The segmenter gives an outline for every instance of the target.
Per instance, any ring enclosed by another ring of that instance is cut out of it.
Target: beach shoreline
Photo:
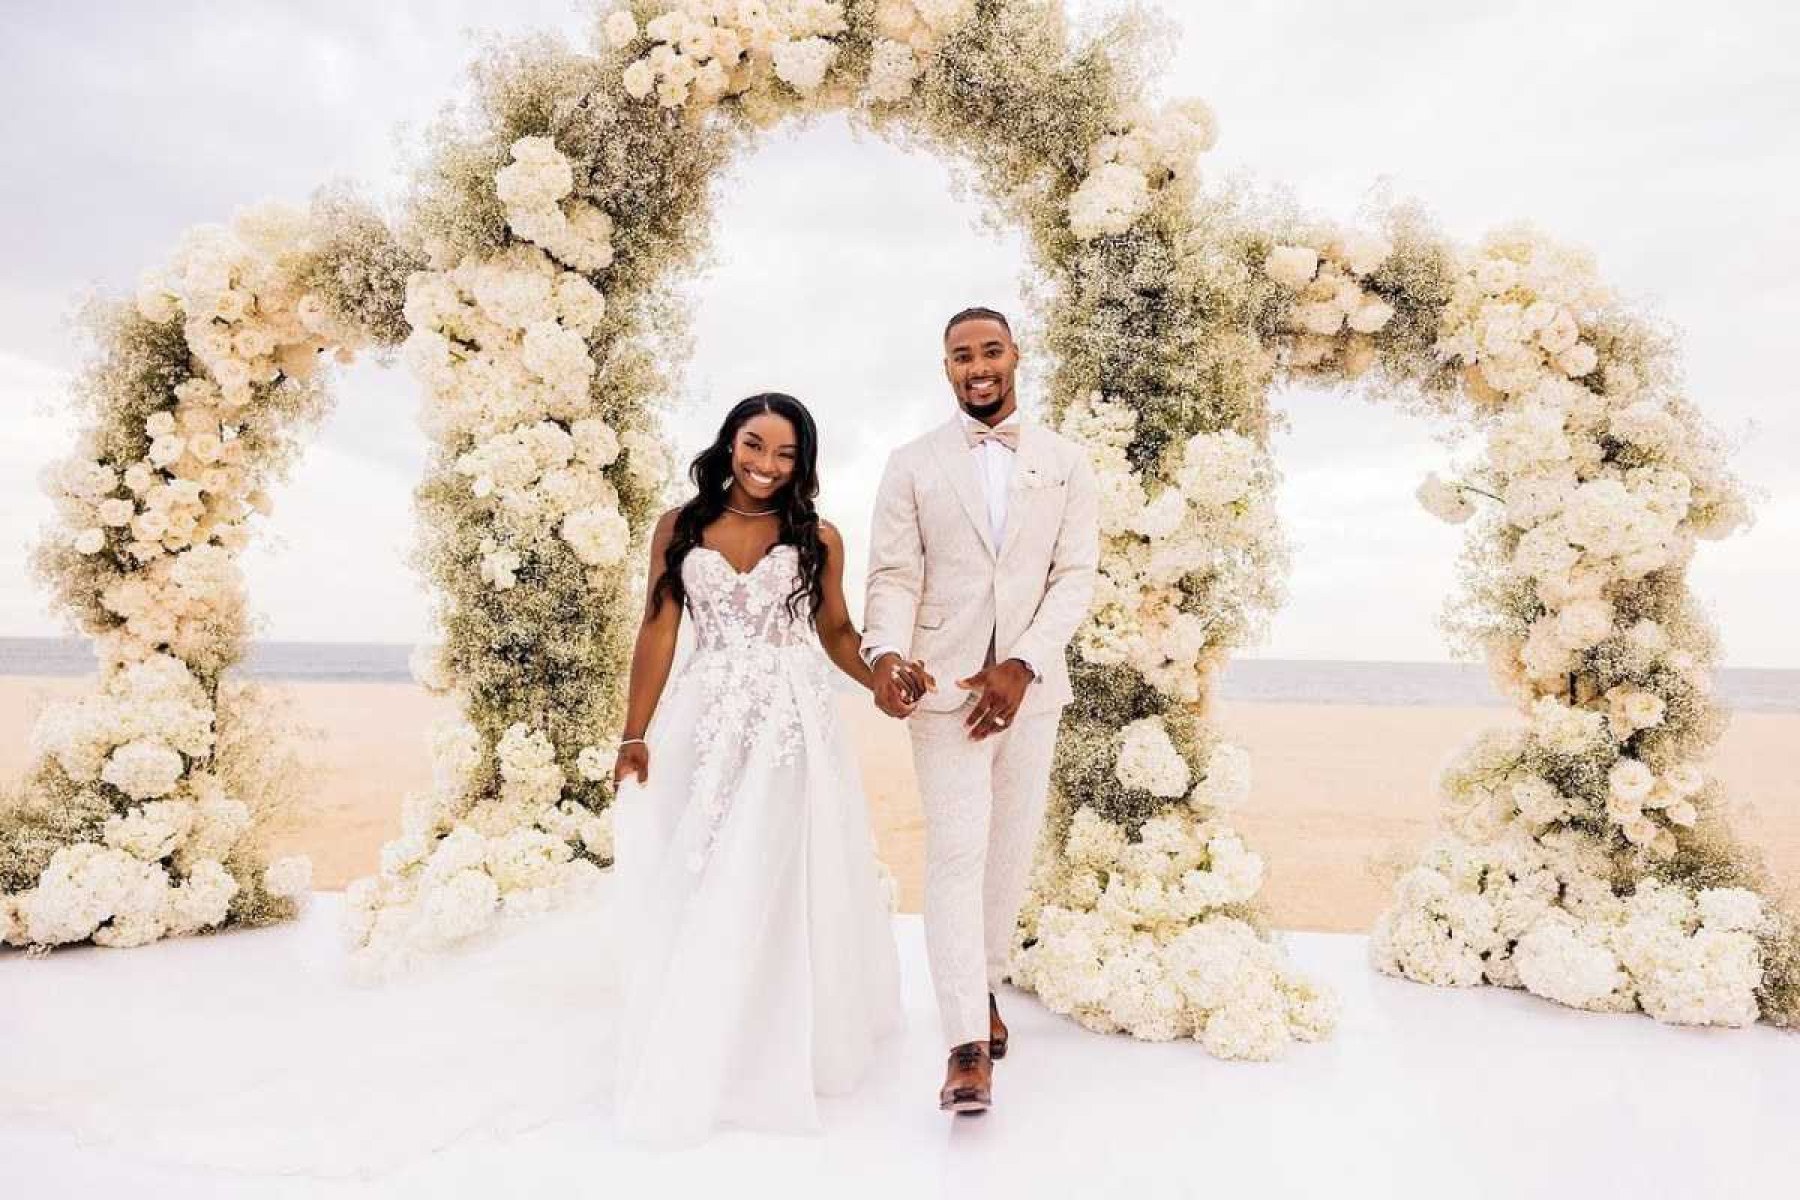
[[[1276,928],[1329,932],[1363,932],[1387,902],[1393,876],[1411,862],[1434,833],[1437,810],[1435,778],[1441,765],[1475,732],[1516,718],[1500,707],[1268,702],[1219,702],[1213,716],[1224,735],[1251,752],[1255,782],[1250,800],[1231,822],[1268,865],[1263,902]],[[317,888],[334,891],[375,870],[381,845],[398,833],[402,797],[430,784],[426,736],[434,722],[454,715],[451,703],[409,683],[263,682],[288,703],[315,760],[308,796],[288,827],[270,839],[273,852],[311,855]],[[1790,885],[1800,877],[1800,713],[1736,713],[1712,763],[1731,797],[1730,822],[1740,837],[1759,843],[1773,877]],[[902,910],[916,912],[920,904],[924,834],[905,727],[878,714],[862,696],[844,696],[840,708],[856,746],[879,852],[900,881]],[[12,784],[30,763],[29,733],[43,704],[85,692],[90,679],[17,675],[0,679],[0,777]]]

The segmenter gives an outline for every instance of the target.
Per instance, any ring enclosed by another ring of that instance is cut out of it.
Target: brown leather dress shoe
[[[960,1114],[974,1114],[987,1111],[991,1106],[992,1063],[986,1041],[977,1041],[958,1045],[951,1050],[947,1066],[946,1082],[940,1093],[940,1109]]]
[[[989,995],[990,1023],[990,1032],[989,1047],[991,1060],[998,1061],[1006,1056],[1009,1037],[1009,1032],[998,1011],[995,995],[991,991]]]

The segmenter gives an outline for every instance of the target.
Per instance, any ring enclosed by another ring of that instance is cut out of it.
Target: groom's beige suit
[[[890,650],[923,661],[938,687],[923,698],[909,725],[926,824],[925,926],[929,961],[950,1046],[988,1038],[987,992],[1004,975],[1044,813],[1060,711],[1072,698],[1065,649],[1089,611],[1095,584],[1098,548],[1096,487],[1086,455],[1079,447],[1043,425],[1021,422],[1016,451],[993,441],[970,445],[971,419],[958,412],[956,419],[892,453],[879,489],[873,521],[863,649],[871,661]],[[955,686],[986,664],[1020,658],[1036,676],[1011,727],[977,743],[963,725],[977,694]]]

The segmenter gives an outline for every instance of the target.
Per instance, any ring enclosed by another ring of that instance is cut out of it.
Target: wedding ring
[[[1003,717],[995,717],[993,720],[997,727],[1006,727],[1008,723],[1007,719]]]

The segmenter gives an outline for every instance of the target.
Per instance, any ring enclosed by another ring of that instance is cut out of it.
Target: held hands
[[[1011,659],[988,667],[966,679],[958,681],[957,687],[979,694],[965,724],[973,741],[980,741],[1009,727],[1015,719],[1028,687],[1035,680],[1031,671],[1020,659]]]
[[[649,751],[647,746],[641,742],[633,742],[620,747],[615,762],[613,777],[615,788],[627,777],[635,777],[640,784],[647,783],[649,766]]]
[[[899,654],[889,653],[882,656],[874,665],[874,700],[879,710],[890,717],[903,720],[910,716],[926,692],[936,690],[936,681],[925,669],[922,661],[905,661]]]

